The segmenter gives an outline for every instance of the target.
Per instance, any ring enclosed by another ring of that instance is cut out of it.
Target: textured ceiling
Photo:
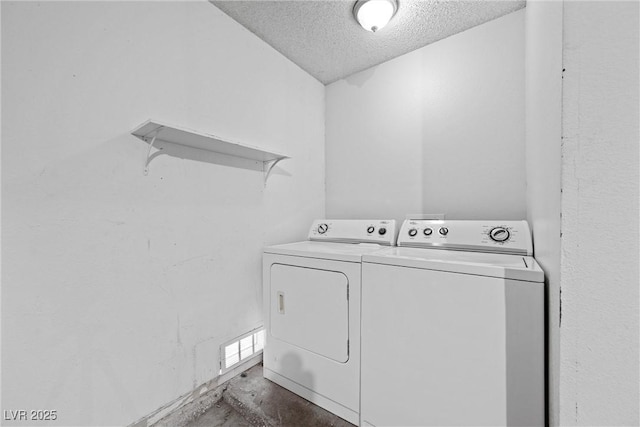
[[[292,1],[246,0],[210,0],[213,4],[324,84],[330,83],[421,47],[525,7],[525,0],[500,0],[496,1],[476,0],[399,0],[398,11],[387,26],[375,33],[368,32],[361,28],[352,15],[352,10],[356,0],[296,0]]]

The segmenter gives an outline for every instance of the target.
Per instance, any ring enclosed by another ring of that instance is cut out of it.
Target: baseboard
[[[158,409],[129,425],[129,427],[143,427],[160,426],[183,427],[206,411],[221,399],[224,383],[262,361],[262,353],[245,360],[229,371],[201,385],[190,392],[183,395],[171,402],[164,405]]]

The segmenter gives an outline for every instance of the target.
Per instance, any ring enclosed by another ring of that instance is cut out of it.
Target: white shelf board
[[[131,132],[135,136],[149,143],[158,130],[157,140],[219,153],[264,162],[272,162],[290,158],[291,157],[278,153],[264,150],[240,143],[231,141],[212,135],[199,132],[152,120],[149,120],[139,126]]]

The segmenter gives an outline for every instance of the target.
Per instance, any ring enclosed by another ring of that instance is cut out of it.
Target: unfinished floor
[[[214,397],[212,405],[205,409],[199,409],[197,413],[178,411],[167,416],[154,425],[158,427],[249,427],[301,426],[318,427],[330,426],[339,427],[354,427],[352,424],[319,407],[287,390],[263,378],[263,371],[262,364],[258,364],[241,374],[233,378],[210,392]]]

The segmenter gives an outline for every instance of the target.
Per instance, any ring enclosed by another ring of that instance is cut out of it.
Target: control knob
[[[387,228],[381,227],[378,232],[381,236],[385,235],[387,230],[385,229]]]
[[[448,228],[444,227],[440,227],[439,231],[438,231],[441,236],[445,236],[447,235],[449,231]]]
[[[373,226],[369,226],[367,229],[367,233],[370,234],[374,232],[375,231],[375,227]]]
[[[492,229],[491,229],[489,233],[489,236],[493,241],[498,242],[503,242],[507,241],[510,237],[510,233],[509,230],[503,227],[496,227]]]
[[[423,234],[426,236],[430,236],[433,232],[434,231],[430,228],[428,227],[423,230]]]
[[[413,228],[411,228],[408,232],[409,236],[413,237],[417,235],[417,229]]]
[[[328,230],[328,225],[324,223],[319,225],[317,231],[319,232],[317,233],[323,234],[327,232]]]

